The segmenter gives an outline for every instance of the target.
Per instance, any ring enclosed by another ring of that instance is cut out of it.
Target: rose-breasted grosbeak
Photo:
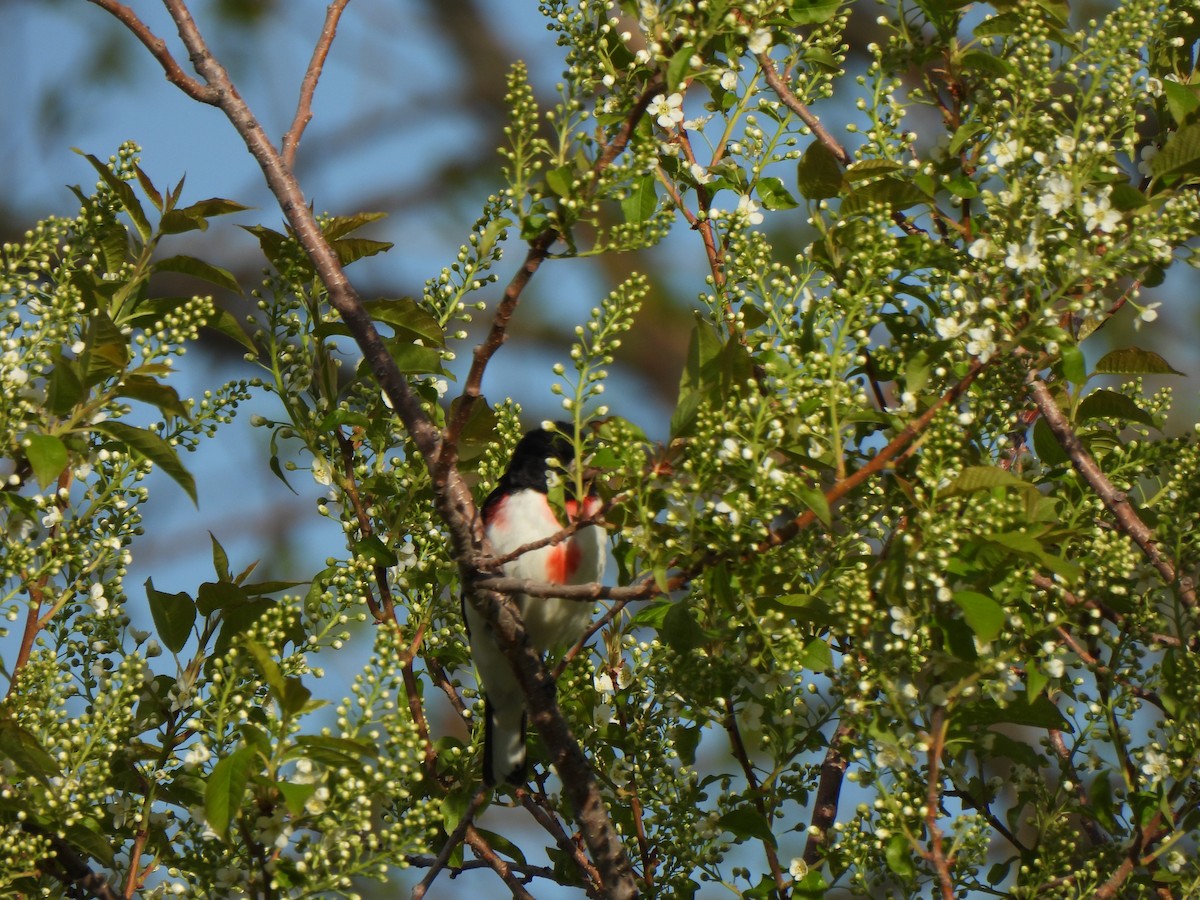
[[[567,467],[575,455],[571,442],[561,434],[540,428],[528,432],[517,444],[507,470],[482,507],[483,524],[493,553],[502,558],[523,546],[553,536],[564,527],[548,498],[550,458]],[[463,604],[473,659],[485,697],[484,780],[489,787],[503,780],[518,786],[526,781],[526,711],[524,694],[509,663],[483,617],[465,599]],[[505,576],[551,584],[579,584],[599,581],[605,566],[605,534],[602,528],[590,524],[558,543],[533,549],[502,565]],[[574,642],[586,631],[594,607],[590,602],[518,595],[511,597],[521,612],[531,644],[541,652]],[[601,500],[592,493],[579,502],[568,488],[565,512],[571,521],[596,514]],[[565,433],[570,427],[564,423],[559,429]]]

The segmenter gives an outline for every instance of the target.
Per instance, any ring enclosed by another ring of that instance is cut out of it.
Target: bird
[[[568,423],[555,423],[553,430],[541,426],[526,433],[517,444],[505,472],[481,507],[483,527],[494,557],[503,558],[523,546],[556,535],[565,526],[549,499],[551,459],[568,472],[576,451],[567,436],[574,428]],[[515,786],[526,783],[526,699],[510,664],[486,620],[464,596],[463,607],[474,664],[485,700],[483,767],[484,784],[492,788],[503,781]],[[540,546],[505,562],[501,567],[504,576],[541,583],[578,584],[597,582],[604,576],[606,535],[602,526],[590,523],[556,544]],[[582,637],[592,618],[593,604],[584,601],[513,594],[512,599],[522,615],[529,640],[539,653],[567,646]],[[591,489],[582,500],[573,496],[571,479],[563,477],[567,483],[565,510],[569,522],[594,517],[601,509],[601,500]]]

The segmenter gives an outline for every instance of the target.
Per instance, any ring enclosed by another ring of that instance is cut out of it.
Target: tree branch
[[[841,788],[849,761],[842,751],[842,744],[852,739],[855,733],[851,727],[843,722],[839,724],[831,739],[822,765],[813,808],[803,860],[810,868],[816,866],[821,859],[822,849],[836,820]]]
[[[194,100],[211,105],[217,103],[217,93],[213,88],[186,74],[171,54],[164,40],[158,37],[141,21],[133,10],[116,0],[88,0],[111,14],[127,27],[149,51],[162,67],[168,80]]]
[[[1179,595],[1186,605],[1193,609],[1197,606],[1196,590],[1191,578],[1179,574],[1174,564],[1166,558],[1158,548],[1154,533],[1141,519],[1123,492],[1115,488],[1076,435],[1069,422],[1055,401],[1046,383],[1032,369],[1027,379],[1031,396],[1048,427],[1076,469],[1104,504],[1120,528],[1142,551],[1149,562],[1159,573],[1167,584],[1177,587]]]
[[[330,48],[335,37],[339,20],[349,0],[333,0],[328,7],[322,30],[303,78],[299,95],[297,109],[291,125],[281,142],[283,163],[290,170],[294,169],[296,152],[304,130],[312,118],[312,100]]]

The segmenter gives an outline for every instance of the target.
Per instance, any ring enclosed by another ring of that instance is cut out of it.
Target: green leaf
[[[232,339],[253,353],[258,354],[258,349],[242,327],[240,322],[236,316],[228,310],[219,308],[214,311],[213,316],[206,322],[204,326]]]
[[[284,252],[290,240],[288,236],[260,225],[253,226],[239,226],[256,237],[259,241],[261,251],[271,265],[281,269],[284,262]]]
[[[902,833],[895,833],[888,839],[885,849],[885,860],[889,869],[898,876],[907,881],[915,877],[916,869],[913,859],[914,849],[907,836]]]
[[[831,647],[826,639],[818,637],[810,641],[799,656],[798,661],[802,667],[818,673],[829,671],[833,668],[833,660]]]
[[[205,790],[205,815],[208,826],[220,836],[225,837],[233,818],[240,809],[258,752],[253,746],[242,746],[216,764],[208,778]]]
[[[125,378],[116,391],[116,396],[143,402],[155,406],[168,419],[178,416],[186,418],[187,410],[174,388],[164,384],[153,378],[145,376],[131,375]]]
[[[621,200],[621,207],[626,222],[637,224],[648,220],[654,213],[658,206],[658,197],[656,191],[656,180],[654,176],[647,174],[635,182],[628,195]]]
[[[576,176],[576,167],[571,164],[564,164],[547,172],[545,177],[547,185],[554,194],[559,197],[569,196]]]
[[[952,156],[957,156],[971,139],[980,133],[986,130],[987,126],[983,123],[976,121],[961,124],[954,133],[948,147],[948,153]]]
[[[667,93],[676,92],[689,73],[691,59],[696,53],[695,47],[690,44],[683,44],[672,56],[667,67],[667,80],[666,89]]]
[[[377,758],[379,754],[378,748],[366,742],[349,739],[318,735],[299,735],[296,739],[297,751],[289,755],[305,756],[315,761],[337,766],[349,761],[356,762],[368,758]]]
[[[343,238],[366,225],[387,218],[387,213],[365,211],[347,216],[338,216],[332,218],[323,225],[323,232],[327,239],[332,240]]]
[[[241,644],[250,654],[254,659],[257,668],[275,700],[282,706],[282,702],[286,689],[285,679],[279,666],[271,656],[267,649],[256,641],[247,637],[242,640]]]
[[[1170,79],[1163,79],[1162,85],[1169,112],[1177,126],[1184,125],[1200,106],[1200,96],[1197,95],[1196,88]]]
[[[209,531],[214,569],[219,582],[230,582],[233,580],[229,562],[228,556],[222,545],[211,531]]]
[[[986,595],[971,591],[964,590],[954,593],[953,599],[963,612],[966,622],[981,642],[987,643],[995,639],[1001,632],[1005,619],[1005,611],[1001,605]]]
[[[847,217],[863,213],[873,207],[882,207],[890,212],[900,211],[929,200],[928,196],[912,182],[893,177],[887,177],[854,189],[843,201],[840,211],[843,216]]]
[[[141,168],[140,166],[135,164],[134,168],[135,174],[140,185],[157,210],[162,211],[164,207],[163,200],[160,192],[156,189],[151,180]]]
[[[54,416],[65,416],[70,412],[84,399],[84,388],[78,362],[63,357],[59,352],[47,382],[47,408]]]
[[[197,614],[196,603],[185,593],[166,594],[155,589],[151,578],[146,578],[145,587],[149,604],[156,630],[163,643],[172,653],[177,654],[183,649],[189,639]]]
[[[847,182],[852,183],[893,173],[904,169],[903,164],[894,161],[881,159],[866,159],[853,164],[845,170],[845,178]]]
[[[791,24],[800,25],[817,25],[827,22],[835,16],[843,4],[844,0],[791,0],[786,6],[786,18]]]
[[[173,272],[187,275],[200,279],[238,294],[242,293],[240,286],[233,274],[227,270],[191,256],[177,255],[155,262],[151,268],[156,272]]]
[[[1134,400],[1123,394],[1107,389],[1099,389],[1089,394],[1079,405],[1076,415],[1076,421],[1081,422],[1095,418],[1124,420],[1156,427],[1153,417],[1145,410],[1138,406]]]
[[[106,165],[93,155],[74,149],[75,152],[85,157],[113,193],[117,200],[130,217],[143,242],[149,241],[152,231],[144,211],[128,182],[122,180]]]
[[[756,186],[757,192],[764,208],[771,210],[791,209],[798,206],[798,201],[788,192],[783,183],[779,178],[769,176],[760,179]]]
[[[375,321],[391,326],[399,337],[403,334],[420,339],[428,345],[445,346],[444,330],[436,318],[411,297],[397,298],[382,298],[365,302],[364,306]]]
[[[397,559],[395,551],[390,548],[376,535],[371,535],[363,539],[353,542],[353,552],[355,556],[369,561],[372,566],[378,567],[395,565]]]
[[[823,491],[816,487],[800,486],[797,491],[798,498],[817,518],[826,528],[831,527],[831,510],[827,499]]]
[[[50,779],[60,776],[60,770],[53,756],[44,749],[35,735],[24,728],[11,718],[6,716],[0,719],[0,754],[11,760],[21,771],[48,786]]]
[[[402,341],[386,341],[387,346],[398,369],[405,374],[441,373],[443,369],[441,349],[433,347],[428,347]]]
[[[994,77],[1010,77],[1015,73],[1011,64],[1001,57],[979,49],[971,49],[965,51],[958,56],[957,61],[960,68],[965,72],[974,72],[987,78]]]
[[[1053,467],[1069,462],[1069,456],[1055,437],[1044,419],[1039,418],[1033,428],[1033,447],[1038,457],[1045,465]]]
[[[1151,159],[1151,172],[1156,179],[1193,174],[1200,171],[1200,123],[1194,123],[1183,127],[1170,136],[1162,149]]]
[[[743,805],[728,811],[719,818],[718,823],[722,829],[731,833],[741,840],[752,839],[760,840],[772,847],[776,846],[776,840],[769,823],[765,817],[755,809],[749,806]]]
[[[1088,377],[1083,353],[1077,346],[1067,345],[1062,348],[1061,355],[1062,374],[1071,384],[1080,385],[1085,383]]]
[[[207,616],[218,610],[226,610],[246,604],[251,599],[245,589],[231,581],[208,582],[202,583],[198,589],[196,603],[198,610],[202,615]]]
[[[659,632],[663,639],[675,650],[682,653],[687,653],[704,644],[707,638],[704,631],[692,616],[688,605],[684,602],[675,602],[670,605],[665,615]]]
[[[94,426],[97,430],[106,434],[134,455],[148,460],[160,468],[183,488],[193,502],[198,503],[194,478],[182,465],[174,448],[158,435],[145,430],[114,421],[99,422]]]
[[[812,200],[828,199],[838,196],[844,184],[841,164],[834,155],[821,141],[814,139],[805,151],[798,164],[797,173],[797,184],[799,192],[807,199]]]
[[[347,266],[361,258],[373,256],[391,249],[395,245],[391,242],[376,241],[364,238],[347,238],[331,241],[331,246],[337,254],[342,266]]]
[[[31,432],[26,434],[23,443],[27,445],[25,449],[26,455],[40,488],[44,488],[55,483],[68,464],[69,457],[67,449],[62,440],[53,435]]]
[[[999,488],[1014,488],[1036,490],[1036,486],[1019,478],[1008,471],[995,466],[969,466],[964,468],[945,490],[941,492],[943,496],[954,496]]]
[[[316,783],[298,784],[284,781],[276,782],[275,786],[284,800],[286,806],[293,817],[301,817],[305,812],[305,808],[308,801],[316,791],[317,787]]]
[[[1135,347],[1130,347],[1110,351],[1097,362],[1095,369],[1096,374],[1169,374],[1181,376],[1185,374],[1173,368],[1159,353]]]

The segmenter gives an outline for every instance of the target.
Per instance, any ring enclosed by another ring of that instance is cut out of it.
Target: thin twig
[[[488,864],[504,882],[511,892],[513,897],[519,900],[535,900],[532,896],[522,885],[515,875],[513,867],[507,862],[499,857],[475,827],[469,824],[465,830],[465,840],[479,858]]]
[[[935,871],[943,900],[955,900],[954,880],[951,871],[954,859],[946,855],[943,843],[943,833],[938,824],[941,787],[940,763],[945,741],[947,724],[945,707],[935,706],[931,715],[926,804],[926,827],[930,844],[925,854]]]
[[[849,166],[852,159],[844,147],[834,138],[805,104],[799,100],[779,74],[768,54],[764,52],[756,56],[768,84],[787,108],[797,115],[813,134],[833,155],[843,167]]]
[[[455,849],[463,842],[467,831],[472,824],[475,815],[485,798],[488,791],[481,789],[472,796],[468,806],[454,830],[447,838],[437,856],[430,865],[430,869],[423,878],[413,889],[410,896],[414,900],[421,900],[439,874],[446,866]]]
[[[349,0],[333,0],[328,7],[322,30],[303,78],[299,95],[297,109],[291,125],[281,142],[283,164],[293,171],[295,164],[295,157],[303,132],[312,118],[312,100],[328,54],[337,31],[338,22]]]
[[[532,791],[520,789],[516,792],[518,800],[522,805],[546,832],[552,836],[561,852],[573,859],[588,885],[587,890],[589,896],[603,896],[603,885],[601,876],[582,850],[580,843],[567,834],[550,806],[544,793],[539,791],[536,796]]]
[[[736,720],[733,699],[726,697],[725,702],[726,714],[723,724],[730,741],[732,754],[739,763],[747,782],[755,809],[764,822],[770,822],[771,818],[762,794],[762,790],[750,760]],[[763,849],[779,895],[783,897],[785,889],[785,880],[776,849],[771,841],[762,840]]]

